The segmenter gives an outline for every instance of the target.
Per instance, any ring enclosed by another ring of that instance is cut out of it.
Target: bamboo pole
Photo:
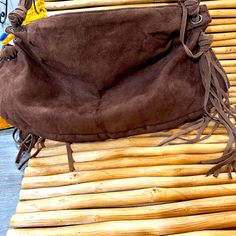
[[[218,153],[224,151],[226,145],[221,143],[217,145],[213,144],[196,144],[188,145],[190,144],[169,145],[158,147],[137,147],[123,148],[103,150],[82,152],[73,153],[73,157],[76,162],[81,162],[101,160],[105,160],[122,157],[137,157],[158,156],[167,155],[190,154],[203,154]],[[54,157],[54,156],[46,158],[32,158],[29,162],[29,166],[55,165],[56,164],[67,164],[67,155],[61,155]],[[232,86],[231,90],[234,88]]]
[[[164,235],[196,231],[212,229],[223,229],[236,226],[236,211],[231,211],[227,212],[214,213],[191,216],[176,217],[172,218],[158,219],[138,220],[126,221],[113,221],[98,223],[84,225],[72,226],[44,228],[13,229],[10,229],[7,234],[7,236],[73,236],[77,235],[90,236],[105,236],[109,235],[118,236],[129,236],[158,235]]]
[[[231,39],[227,40],[224,40],[220,41],[222,40],[216,41],[212,41],[214,42],[210,45],[213,47],[228,46],[236,46],[236,39]]]
[[[236,210],[236,196],[224,196],[222,197],[217,197],[193,200],[173,203],[158,205],[139,207],[120,208],[102,209],[90,209],[50,211],[46,212],[26,213],[22,213],[14,215],[11,219],[10,226],[15,228],[28,227],[48,227],[83,224],[93,223],[106,221],[121,220],[132,220],[153,219],[157,219],[171,217],[187,216],[192,215],[207,213],[211,213]]]
[[[22,189],[20,193],[20,200],[33,200],[47,198],[64,196],[73,195],[95,193],[101,193],[118,191],[133,190],[145,188],[149,188],[158,187],[167,188],[188,187],[210,185],[214,185],[234,183],[236,182],[235,178],[235,174],[233,174],[234,179],[229,179],[227,173],[221,173],[218,178],[211,176],[207,177],[204,175],[191,176],[169,177],[143,177],[120,179],[115,179],[111,180],[99,181],[87,183],[83,183],[72,185],[57,187],[49,187],[33,189]]]
[[[216,158],[222,155],[222,153],[215,153],[213,154],[207,154],[203,155],[195,154],[187,154],[171,155],[163,156],[162,158],[152,157],[142,157],[144,158],[131,157],[117,158],[109,160],[99,161],[95,161],[78,163],[74,163],[75,171],[85,171],[100,170],[120,168],[135,167],[141,167],[165,165],[180,165],[195,164],[199,164],[203,161]],[[24,174],[25,177],[42,176],[61,174],[70,172],[69,169],[68,164],[59,164],[57,165],[48,166],[28,167],[26,168]]]
[[[200,186],[194,187],[170,188],[149,188],[143,189],[118,192],[98,193],[90,194],[74,195],[66,196],[35,200],[20,201],[17,206],[16,212],[19,213],[35,212],[57,210],[77,209],[88,208],[116,207],[128,206],[144,204],[150,204],[163,202],[188,200],[222,196],[228,196],[236,194],[236,184],[227,184],[223,185]]]
[[[62,186],[96,181],[114,179],[128,178],[141,177],[163,177],[186,176],[206,174],[208,170],[215,165],[205,165],[201,164],[199,165],[175,165],[159,166],[137,167],[124,168],[108,169],[105,170],[73,172],[62,174],[46,176],[28,177],[24,177],[22,184],[22,188],[25,189],[35,188],[52,187]]]

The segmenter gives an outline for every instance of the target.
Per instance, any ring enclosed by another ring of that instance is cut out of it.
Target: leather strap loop
[[[23,6],[18,6],[15,10],[10,13],[8,17],[13,28],[14,27],[16,29],[20,26],[21,26],[26,17],[27,11],[27,9]]]
[[[16,30],[17,32],[18,27],[20,27],[25,19],[27,14],[27,11],[31,8],[32,2],[32,0],[21,0],[18,6],[15,10],[10,13],[8,17],[13,28],[17,29]]]
[[[199,16],[200,8],[200,0],[179,0],[179,4],[183,6],[187,9],[187,15],[191,17],[191,21],[193,22],[197,22],[200,21],[200,14]]]

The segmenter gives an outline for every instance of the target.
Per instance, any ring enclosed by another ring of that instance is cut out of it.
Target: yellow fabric
[[[28,12],[25,20],[23,23],[23,25],[26,25],[42,18],[45,18],[47,14],[46,9],[44,4],[44,0],[37,0],[36,3],[36,9],[38,13],[36,13],[34,6],[33,4],[31,8]],[[1,116],[0,118],[0,130],[3,129],[5,129],[11,127]],[[1,42],[3,45],[9,43],[14,37],[14,35],[10,34],[6,39]]]
[[[42,18],[45,18],[47,16],[47,12],[45,7],[44,0],[37,0],[36,3],[36,8],[37,12],[36,13],[35,8],[33,4],[32,5],[30,9],[27,14],[25,21],[24,20],[23,25],[26,25]]]
[[[1,42],[2,46],[3,45],[9,44],[10,41],[14,39],[14,35],[12,34],[10,34],[6,37],[7,38],[2,41]]]
[[[1,117],[0,118],[0,129],[4,129],[12,127]]]

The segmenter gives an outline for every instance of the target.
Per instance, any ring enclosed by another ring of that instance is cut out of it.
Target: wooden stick
[[[73,1],[67,1],[49,2],[45,2],[45,6],[47,10],[52,10],[50,11],[59,10],[74,9],[90,7],[91,7],[112,6],[132,4],[142,4],[146,3],[146,4],[156,2],[153,0],[121,0],[123,1],[117,0],[91,0],[89,1],[85,0],[75,1],[71,0]],[[155,3],[155,6],[178,5],[175,3]]]
[[[207,33],[211,33],[224,32],[235,32],[236,30],[236,24],[230,24],[226,25],[217,25],[209,26],[206,30]]]
[[[154,7],[158,6],[158,3],[148,3],[146,4],[131,4],[123,5],[107,6],[93,7],[83,8],[73,9],[61,10],[57,10],[49,11],[49,9],[47,9],[47,16],[49,17],[55,15],[69,13],[81,12],[85,12],[109,10],[126,9],[139,8],[150,7]],[[176,5],[176,4],[177,3],[173,4]],[[167,5],[166,3],[165,5]]]
[[[236,92],[234,93],[229,93],[229,97],[231,98],[235,98],[236,96]],[[236,82],[236,81],[232,81],[232,82]]]
[[[32,200],[62,196],[83,194],[96,193],[101,193],[119,191],[140,189],[144,188],[161,187],[165,188],[174,187],[186,187],[208,185],[227,184],[236,182],[235,174],[233,174],[234,179],[229,179],[228,173],[221,173],[218,178],[211,176],[207,177],[204,175],[191,176],[169,177],[143,177],[120,179],[109,180],[78,184],[58,187],[30,189],[25,189],[21,190],[20,195],[20,200]]]
[[[235,46],[231,46],[229,47],[214,47],[213,50],[216,54],[220,54],[231,53],[236,53],[236,47]]]
[[[154,7],[158,5],[154,3],[150,3],[152,4],[134,4],[126,5],[112,6],[94,7],[78,9],[66,10],[49,11],[47,12],[47,16],[51,16],[61,14],[79,12],[98,11],[104,10],[108,10],[127,9],[135,8]],[[216,10],[209,10],[210,15],[214,18],[219,18],[236,17],[236,9],[218,9]]]
[[[227,2],[225,1],[201,1],[201,4],[207,5],[208,9],[219,9],[234,8],[232,9],[236,8],[236,2],[233,0],[227,0]]]
[[[236,32],[229,32],[225,33],[215,33],[210,35],[213,36],[214,41],[223,40],[235,39],[236,37]],[[216,20],[220,20],[222,19],[218,19]]]
[[[224,67],[229,67],[236,66],[236,60],[220,60],[221,65]]]
[[[224,67],[225,72],[229,74],[232,73],[232,74],[236,73],[236,67],[234,66],[232,67]]]
[[[158,147],[135,147],[125,148],[113,149],[94,151],[81,152],[73,153],[73,157],[76,162],[81,162],[101,160],[106,160],[115,158],[126,157],[135,157],[158,156],[166,155],[189,154],[201,154],[218,153],[224,151],[226,144],[220,144],[217,145],[213,144],[191,144],[193,145],[185,144],[181,144],[177,145],[170,145]],[[61,155],[59,156],[54,156],[46,158],[32,158],[29,162],[29,166],[55,165],[56,164],[67,164],[67,155]],[[234,88],[232,86],[231,90]]]
[[[177,0],[153,0],[153,2],[158,2],[162,3],[169,2],[173,2],[177,3]],[[66,0],[45,0],[45,2],[53,2],[64,1]],[[221,0],[206,0],[203,2],[212,1],[223,1]],[[74,0],[72,1],[76,1],[78,0]],[[106,0],[108,1],[110,0]]]
[[[231,86],[233,87],[230,87],[229,91],[232,92],[236,92],[236,87],[235,86]]]
[[[227,53],[225,54],[216,54],[216,55],[219,60],[230,59],[236,59],[236,53]]]
[[[120,168],[135,167],[155,166],[164,165],[177,165],[196,164],[200,164],[202,161],[216,158],[222,155],[222,153],[216,153],[214,154],[206,154],[202,155],[196,154],[187,154],[171,155],[163,156],[162,158],[152,157],[145,157],[141,158],[133,157],[115,158],[115,159],[100,161],[95,161],[78,163],[74,163],[75,171],[83,171],[100,170]],[[68,164],[60,164],[58,165],[47,166],[29,167],[26,168],[24,174],[25,177],[42,176],[53,175],[65,173],[69,172]]]
[[[65,143],[63,142],[55,141],[47,139],[45,142],[45,146],[48,147],[48,146],[53,147],[55,147],[65,145]]]
[[[172,218],[160,219],[136,220],[126,221],[113,221],[98,223],[84,225],[46,228],[10,229],[8,232],[7,236],[73,236],[77,235],[90,236],[105,236],[109,235],[116,236],[128,236],[159,235],[164,235],[188,232],[193,231],[211,229],[222,229],[236,226],[236,211],[226,212],[214,213],[191,216],[176,217]]]
[[[89,209],[52,211],[48,212],[24,213],[14,215],[11,219],[11,227],[19,228],[20,227],[49,227],[58,226],[73,225],[93,223],[106,221],[121,220],[128,220],[157,219],[169,217],[174,217],[192,215],[207,213],[212,213],[225,211],[236,210],[236,196],[225,196],[221,197],[217,197],[202,199],[187,201],[166,204],[150,206],[138,207],[122,208],[100,209]]]
[[[174,134],[179,131],[181,130],[179,129],[173,129],[169,130],[165,132],[164,131],[162,132],[157,132],[145,134],[142,134],[135,137],[150,137],[162,135],[169,135],[167,136]],[[227,134],[226,130],[221,124],[220,127],[213,133],[216,134]],[[209,127],[207,127],[203,132],[204,136],[205,134],[209,134],[211,132],[211,128]],[[195,130],[190,132],[189,131],[189,135],[195,134],[198,132]]]
[[[233,104],[235,104],[236,102],[236,97],[232,98],[230,98],[230,102]]]
[[[52,187],[62,186],[82,183],[89,182],[104,180],[115,179],[127,178],[142,177],[157,177],[180,176],[186,176],[206,174],[208,170],[215,165],[205,165],[201,164],[199,165],[177,165],[159,166],[139,167],[121,168],[101,170],[93,171],[89,171],[73,172],[62,174],[46,176],[29,177],[25,177],[22,182],[22,188],[25,189],[35,188]]]
[[[213,47],[226,46],[236,46],[236,39],[231,39],[227,40],[222,40],[214,41],[211,46]]]
[[[187,233],[175,234],[175,236],[235,236],[236,234],[236,230],[206,230],[204,231],[199,231],[189,232]]]
[[[72,9],[90,7],[111,6],[123,5],[132,4],[140,4],[155,3],[155,6],[176,5],[177,5],[175,1],[175,3],[168,3],[171,1],[167,1],[149,0],[100,0],[91,0],[89,1],[85,0],[75,1],[71,0],[73,1],[65,1],[51,2],[47,2],[46,1],[45,6],[47,10],[57,10]],[[206,4],[208,7],[208,9],[215,9],[236,8],[236,2],[232,0],[227,0],[227,2],[215,1],[210,1],[202,2],[202,4]]]
[[[98,193],[90,194],[74,195],[66,196],[35,200],[21,201],[18,203],[16,211],[18,213],[35,212],[57,210],[77,209],[88,208],[114,207],[131,206],[133,205],[148,204],[173,201],[179,201],[212,197],[236,195],[236,184],[226,184],[224,185],[198,186],[196,187],[168,188],[149,188],[137,190],[126,191],[118,192]]]
[[[122,138],[114,140],[109,140],[101,142],[96,142],[80,143],[72,144],[71,146],[74,153],[78,152],[89,151],[93,151],[111,149],[121,148],[136,147],[154,147],[158,146],[159,143],[165,139],[167,138],[165,137],[130,137],[126,138]],[[62,155],[66,153],[66,149],[64,144],[64,146],[50,147],[43,149],[37,157],[47,157],[51,156]],[[228,141],[228,137],[225,135],[212,135],[211,137],[205,140],[198,142],[203,144],[218,143],[224,143]],[[192,139],[196,136],[192,135],[184,135],[183,137],[185,138]],[[177,144],[183,142],[180,140],[174,140],[173,143]],[[34,153],[37,149],[33,149],[32,152]]]
[[[234,74],[230,74],[226,75],[228,76],[229,80],[236,80],[236,73]]]
[[[236,9],[220,9],[218,10],[209,10],[209,12],[212,18],[219,18],[236,17]]]
[[[211,23],[209,24],[212,25],[223,25],[232,24],[236,24],[236,18],[224,18],[222,19],[212,19]]]

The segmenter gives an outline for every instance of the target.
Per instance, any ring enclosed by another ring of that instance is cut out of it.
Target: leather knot
[[[27,11],[31,8],[32,4],[32,0],[20,0],[20,2],[18,6],[15,10],[10,13],[8,17],[13,28],[17,28],[22,25],[22,24],[26,17],[27,13]]]
[[[205,32],[202,32],[199,37],[198,44],[200,47],[200,51],[205,52],[207,52],[211,47],[212,41],[213,43],[213,37],[204,33]]]
[[[10,13],[8,17],[12,26],[12,27],[17,28],[22,25],[22,24],[26,17],[27,11],[27,10],[24,6],[20,6],[15,9],[15,10]]]
[[[3,60],[1,59],[10,60],[15,59],[17,56],[17,51],[15,47],[11,45],[8,44],[3,46],[1,51],[0,52],[0,59]]]
[[[179,0],[179,2],[185,6],[188,12],[188,14],[192,19],[193,17],[193,19],[198,17],[199,15],[200,9],[199,4],[200,6],[200,0]]]

